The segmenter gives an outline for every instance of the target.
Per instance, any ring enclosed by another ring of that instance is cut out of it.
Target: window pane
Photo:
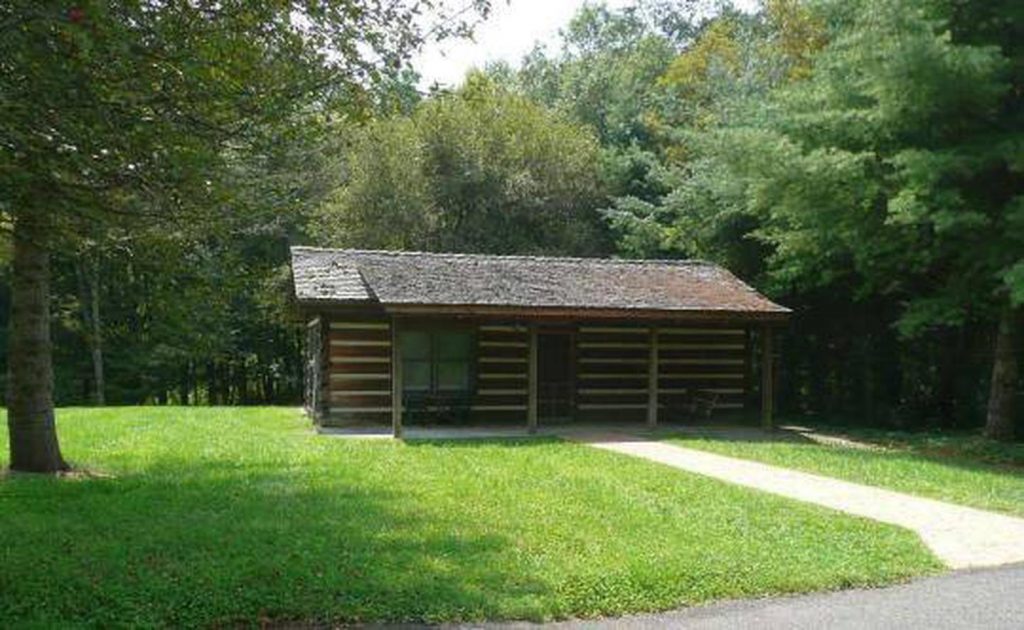
[[[399,331],[399,345],[401,353],[403,359],[412,360],[429,360],[430,356],[430,337],[428,333],[419,331]]]
[[[469,363],[461,361],[444,361],[438,363],[437,370],[437,377],[438,381],[437,385],[439,390],[457,390],[464,391],[469,389]]]
[[[404,391],[426,391],[430,389],[430,361],[403,361],[402,385]]]
[[[438,358],[442,360],[456,359],[467,360],[471,357],[471,347],[472,337],[470,333],[466,332],[439,332],[436,337]]]

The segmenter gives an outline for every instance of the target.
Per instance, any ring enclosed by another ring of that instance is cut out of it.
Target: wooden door
[[[573,375],[572,370],[572,337],[569,333],[559,332],[555,333],[539,333],[537,340],[538,417],[544,420],[566,421],[570,419],[572,414]]]

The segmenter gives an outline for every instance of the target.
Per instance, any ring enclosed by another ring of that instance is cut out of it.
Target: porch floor
[[[785,428],[769,431],[747,426],[701,425],[686,423],[662,422],[652,429],[641,423],[571,423],[540,425],[534,434],[529,433],[526,426],[506,425],[438,426],[404,426],[403,439],[414,440],[498,439],[503,438],[554,437],[578,438],[606,434],[634,436],[640,440],[671,434],[687,434],[724,439],[788,441],[807,441],[799,432]],[[390,426],[318,427],[317,432],[327,436],[352,439],[392,439],[392,430]]]

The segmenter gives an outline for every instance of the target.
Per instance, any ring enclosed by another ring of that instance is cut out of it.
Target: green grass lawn
[[[315,435],[297,411],[286,409],[125,408],[59,411],[58,421],[67,458],[94,475],[58,479],[11,475],[0,482],[0,627],[252,624],[264,621],[470,620],[608,615],[673,607],[721,598],[881,584],[941,569],[914,534],[580,445],[547,440],[408,443],[345,440]],[[0,436],[6,464],[6,428]]]
[[[806,471],[970,506],[1024,516],[1024,468],[1010,464],[1018,452],[1014,446],[998,446],[974,436],[933,436],[898,433],[867,432],[850,436],[869,441],[879,448],[869,449],[817,444],[812,442],[724,440],[675,435],[670,441],[679,445]]]

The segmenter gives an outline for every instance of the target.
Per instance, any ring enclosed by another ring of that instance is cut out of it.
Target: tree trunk
[[[91,261],[88,277],[90,304],[90,324],[91,328],[90,337],[91,351],[94,379],[94,401],[97,406],[105,406],[105,378],[103,354],[103,346],[102,325],[100,312],[99,279],[99,261],[95,259]]]
[[[9,353],[8,425],[10,436],[10,468],[18,471],[48,473],[63,471],[69,468],[61,454],[56,431],[53,396],[52,343],[50,337],[49,287],[50,259],[44,243],[46,232],[42,217],[31,216],[15,218]]]
[[[207,402],[208,406],[214,406],[219,404],[218,398],[218,383],[215,360],[208,360],[206,365],[207,387]]]
[[[1007,441],[1015,438],[1014,413],[1014,405],[1018,383],[1018,364],[1016,354],[1020,316],[1014,309],[1007,307],[1001,314],[996,335],[995,350],[986,423],[984,433],[989,438]]]
[[[91,396],[95,405],[102,407],[105,403],[105,384],[102,342],[102,325],[100,317],[99,280],[99,260],[91,259],[87,252],[83,252],[79,254],[81,261],[76,266],[79,285],[79,290],[83,323],[85,331],[84,337],[90,353],[92,368],[92,387]]]
[[[183,406],[189,406],[189,394],[190,390],[189,381],[189,365],[187,361],[182,368],[178,387],[179,393],[179,404]]]

